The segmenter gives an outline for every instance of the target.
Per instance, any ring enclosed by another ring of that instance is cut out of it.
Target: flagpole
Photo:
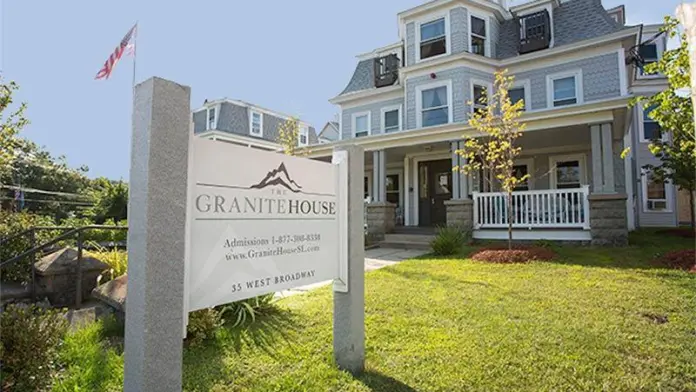
[[[137,47],[138,25],[138,21],[136,21],[134,34],[133,41],[133,62],[132,77],[132,81],[133,95],[134,93],[136,77],[136,73],[137,53]]]

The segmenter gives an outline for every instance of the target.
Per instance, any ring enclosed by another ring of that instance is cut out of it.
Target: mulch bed
[[[690,228],[675,228],[673,229],[660,230],[657,234],[663,234],[684,238],[696,238],[696,231]]]
[[[512,250],[507,249],[507,247],[484,248],[475,252],[470,256],[473,260],[482,262],[506,264],[517,263],[526,263],[532,261],[548,261],[553,260],[556,256],[555,252],[550,249],[539,247],[534,247],[514,246]]]
[[[696,273],[696,249],[686,249],[688,250],[673,251],[666,254],[657,259],[657,262],[662,265],[664,265],[671,268],[684,270],[692,273]]]

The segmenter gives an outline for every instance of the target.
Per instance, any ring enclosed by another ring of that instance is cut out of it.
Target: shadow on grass
[[[474,281],[462,279],[458,279],[446,274],[433,274],[422,270],[416,271],[405,271],[398,269],[390,268],[386,268],[381,271],[394,275],[397,275],[405,279],[416,281],[428,280],[449,285],[473,285],[493,288],[497,287],[487,282],[479,281]]]
[[[374,371],[366,371],[361,375],[355,378],[372,390],[378,392],[417,392],[418,390],[413,388],[406,384],[398,380]]]
[[[274,307],[257,317],[255,321],[249,324],[230,328],[232,348],[239,353],[245,346],[255,350],[261,350],[274,358],[275,352],[274,348],[280,340],[290,344],[293,340],[292,333],[298,330],[292,312]]]

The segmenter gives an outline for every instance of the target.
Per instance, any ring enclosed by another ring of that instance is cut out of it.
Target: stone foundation
[[[446,221],[448,227],[458,227],[469,231],[473,230],[473,200],[469,199],[456,199],[445,201],[446,211]]]
[[[395,226],[396,214],[396,205],[391,203],[386,202],[384,203],[371,203],[366,205],[366,219],[368,238],[371,242],[381,241],[384,240],[385,234],[393,232]]]
[[[625,194],[593,194],[589,196],[590,212],[590,222],[592,241],[592,245],[605,246],[624,246],[628,245],[628,233],[626,203],[627,197]]]

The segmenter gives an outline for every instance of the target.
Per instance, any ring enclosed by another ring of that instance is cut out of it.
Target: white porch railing
[[[576,228],[589,229],[589,186],[584,186],[580,188],[551,190],[517,191],[512,193],[512,218],[513,228]],[[507,193],[485,193],[473,192],[474,206],[474,229],[508,228],[507,199]]]

